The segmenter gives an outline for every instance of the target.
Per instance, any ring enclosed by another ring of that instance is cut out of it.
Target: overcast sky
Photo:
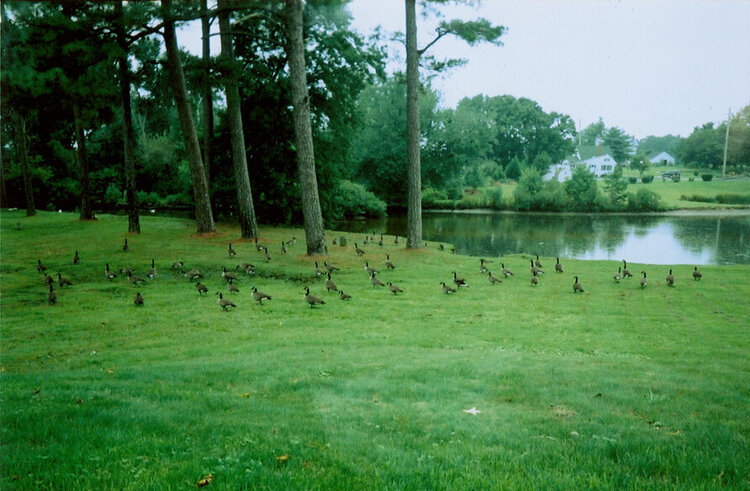
[[[750,103],[750,1],[646,0],[485,0],[477,6],[448,6],[439,8],[446,19],[458,18],[468,20],[483,17],[507,27],[502,46],[482,45],[471,47],[460,41],[443,37],[429,52],[440,58],[459,57],[470,60],[465,66],[454,69],[434,82],[445,106],[453,108],[460,99],[480,94],[491,96],[507,94],[536,100],[546,112],[555,111],[568,114],[584,127],[602,117],[607,127],[618,126],[638,138],[653,135],[677,134],[687,137],[694,127],[709,121],[722,122],[730,109],[735,112]],[[386,34],[405,30],[404,0],[353,0],[348,6],[353,18],[353,28],[368,35],[380,24]],[[418,18],[420,48],[432,39],[435,17],[423,18]],[[197,54],[200,49],[200,29],[182,31],[179,37],[197,37],[179,41]],[[389,64],[392,69],[405,70],[403,46],[393,45]]]

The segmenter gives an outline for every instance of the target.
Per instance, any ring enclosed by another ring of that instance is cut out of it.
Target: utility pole
[[[727,155],[728,147],[728,143],[729,129],[731,118],[731,107],[728,111],[727,125],[726,128],[725,141],[723,158],[722,179],[725,179],[726,169]]]

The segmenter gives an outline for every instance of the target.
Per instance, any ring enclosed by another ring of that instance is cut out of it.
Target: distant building
[[[585,166],[588,170],[598,178],[602,177],[613,172],[616,164],[615,160],[611,156],[609,147],[600,143],[600,145],[582,146],[572,155],[560,163],[551,166],[547,173],[543,176],[544,180],[556,179],[561,183],[571,178],[573,169],[579,165]]]
[[[650,162],[655,165],[675,165],[675,158],[668,153],[664,151],[652,157],[648,157]]]
[[[585,160],[580,163],[586,166],[590,172],[599,178],[612,173],[616,164],[615,160],[608,154],[596,156]]]

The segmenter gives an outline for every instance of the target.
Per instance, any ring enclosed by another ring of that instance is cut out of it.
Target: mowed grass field
[[[628,265],[637,275],[618,284],[611,279],[620,262],[562,260],[566,273],[554,274],[554,258],[541,257],[546,271],[537,287],[530,286],[529,254],[496,258],[488,266],[499,277],[501,261],[516,274],[493,287],[479,271],[479,259],[438,251],[436,246],[409,252],[387,235],[385,246],[363,245],[364,236],[347,235],[348,247],[330,245],[328,257],[306,258],[302,230],[265,227],[260,232],[272,258],[267,264],[251,242],[239,241],[236,225],[218,225],[216,234],[196,237],[192,221],[143,216],[141,235],[127,235],[127,218],[103,215],[95,222],[79,222],[74,214],[41,213],[33,218],[5,210],[0,217],[1,260],[0,489],[193,489],[208,482],[206,489],[667,489],[750,488],[750,266],[705,266],[701,282],[692,280],[693,265]],[[220,271],[243,262],[256,264],[256,276],[241,275],[235,310],[223,312],[214,292],[229,293]],[[117,270],[128,265],[144,276],[154,258],[159,276],[140,288],[146,305],[134,306],[135,289],[123,275],[110,282],[104,275],[105,262]],[[38,258],[51,271],[71,279],[73,286],[57,290],[57,305],[47,305],[47,290],[35,268]],[[315,260],[340,266],[333,278],[353,299],[341,302],[313,273]],[[177,259],[204,272],[209,295],[201,298],[191,282],[169,268]],[[405,291],[398,297],[371,285],[363,269],[365,260]],[[450,284],[454,270],[471,285],[452,295],[442,294],[440,280]],[[305,285],[327,302],[311,310],[302,297]],[[252,285],[273,297],[260,306],[251,299]],[[280,254],[280,242],[297,237],[287,255]],[[573,294],[573,275],[578,275],[586,293]],[[637,276],[642,269],[648,273],[648,287],[640,289]],[[671,266],[677,281],[671,289],[663,281]],[[389,252],[397,269],[385,272],[385,252]],[[354,241],[367,251],[363,258],[355,256]],[[238,255],[229,259],[226,246],[230,240]],[[131,252],[120,251],[127,236]],[[71,264],[76,249],[82,264]]]

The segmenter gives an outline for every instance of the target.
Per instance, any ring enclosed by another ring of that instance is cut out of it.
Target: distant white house
[[[554,179],[558,180],[559,182],[563,182],[571,178],[572,174],[571,166],[569,160],[565,159],[562,163],[551,165],[547,173],[542,178],[546,181]]]
[[[675,158],[668,153],[664,151],[654,156],[649,158],[650,162],[655,165],[675,165]]]
[[[612,157],[608,154],[604,154],[588,158],[588,159],[572,163],[567,159],[560,163],[551,166],[547,173],[543,176],[544,180],[556,179],[561,183],[571,178],[573,168],[580,165],[585,167],[598,178],[602,177],[613,172],[616,163]]]

